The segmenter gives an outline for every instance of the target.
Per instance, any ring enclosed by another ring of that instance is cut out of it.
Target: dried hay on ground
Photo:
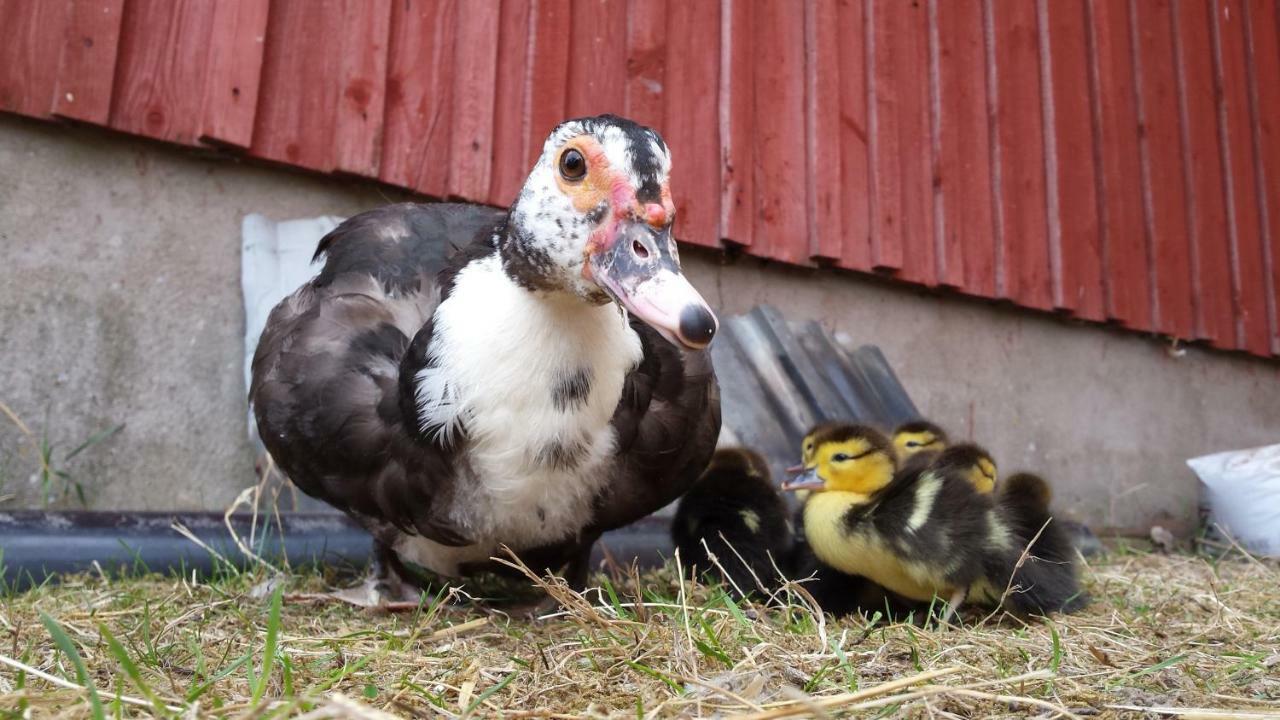
[[[446,591],[414,612],[388,614],[336,604],[286,599],[276,618],[270,596],[278,585],[292,596],[324,590],[327,580],[311,572],[272,577],[267,569],[197,583],[154,576],[112,580],[86,576],[5,598],[0,617],[0,713],[41,717],[92,717],[94,699],[81,686],[93,685],[106,716],[347,717],[701,717],[705,716],[1012,717],[1042,716],[1171,717],[1122,707],[1230,710],[1198,717],[1262,717],[1280,714],[1280,606],[1277,564],[1249,560],[1116,552],[1085,570],[1094,603],[1085,613],[1025,625],[1012,618],[990,618],[974,607],[963,613],[962,630],[868,623],[866,617],[833,621],[813,614],[798,591],[785,609],[733,603],[720,589],[678,583],[674,567],[633,577],[595,577],[605,588],[566,599],[568,612],[536,623],[449,605]]]

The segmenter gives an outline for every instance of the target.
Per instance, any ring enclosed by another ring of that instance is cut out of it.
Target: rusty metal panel
[[[1263,355],[1280,352],[1280,21],[1270,0],[1030,0],[1014,3],[997,0],[806,0],[795,5],[769,0],[374,0],[228,0],[219,3],[143,0],[0,0],[0,110],[44,118],[60,116],[172,142],[246,147],[252,157],[318,170],[363,175],[441,198],[509,205],[551,127],[568,115],[619,112],[660,128],[675,152],[674,183],[681,240],[716,247],[723,241],[763,258],[808,265],[815,261],[1077,316]]]

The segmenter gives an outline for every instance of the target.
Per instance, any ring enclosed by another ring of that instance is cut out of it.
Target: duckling
[[[940,596],[950,600],[942,622],[947,622],[974,586],[978,598],[1007,603],[1024,615],[1062,606],[1033,585],[1029,592],[1013,592],[1006,598],[994,594],[991,589],[1008,587],[1011,575],[1019,589],[1027,587],[1025,573],[1016,564],[1022,550],[1013,524],[1007,521],[991,496],[978,493],[967,478],[945,469],[934,470],[923,462],[906,463],[899,471],[893,442],[871,427],[845,424],[816,434],[814,452],[805,473],[784,488],[814,490],[804,509],[804,529],[813,552],[823,562],[844,573],[860,575],[909,600],[927,601]]]
[[[727,582],[733,592],[740,596],[758,590],[773,592],[780,584],[779,569],[787,563],[792,544],[793,530],[784,501],[773,482],[767,462],[758,453],[746,448],[724,448],[716,451],[709,465],[697,482],[680,500],[671,528],[673,541],[686,568]],[[717,561],[712,563],[708,549]]]
[[[1022,472],[1010,476],[1001,485],[995,501],[1019,544],[1019,555],[1025,547],[1028,554],[1019,570],[1018,585],[1032,588],[1041,599],[1038,603],[1047,609],[1070,613],[1081,609],[1089,603],[1089,597],[1079,586],[1077,553],[1067,525],[1053,517],[1050,508],[1052,493],[1050,485],[1041,477],[1032,473]]]
[[[893,431],[893,443],[899,458],[903,460],[923,452],[936,452],[945,449],[948,444],[948,435],[939,425],[927,420],[919,420],[902,424]]]
[[[948,447],[940,452],[930,456],[929,467],[936,472],[947,474],[957,474],[967,479],[979,494],[991,494],[997,485],[997,466],[991,454],[982,447],[973,443],[963,443]]]

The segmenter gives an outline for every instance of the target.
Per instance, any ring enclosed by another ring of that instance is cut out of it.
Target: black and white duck
[[[658,133],[623,118],[607,115],[567,121],[554,129],[510,210],[463,204],[397,204],[353,216],[319,242],[320,273],[274,308],[255,353],[250,396],[261,437],[278,465],[300,489],[348,513],[373,534],[383,576],[399,576],[403,560],[449,577],[494,567],[489,559],[506,544],[534,569],[562,572],[576,587],[585,584],[591,547],[601,533],[630,523],[678,498],[697,479],[713,454],[720,425],[719,393],[707,348],[718,327],[714,314],[682,273],[671,226],[676,216],[668,181],[672,156]]]

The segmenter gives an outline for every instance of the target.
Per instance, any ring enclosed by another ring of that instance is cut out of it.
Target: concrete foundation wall
[[[221,509],[254,480],[253,455],[246,438],[242,361],[243,313],[239,285],[239,229],[242,216],[256,211],[278,220],[327,214],[344,215],[404,198],[368,184],[241,164],[95,131],[58,127],[0,115],[0,399],[38,436],[45,434],[57,445],[53,465],[82,483],[92,508]],[[1035,468],[1053,480],[1060,506],[1100,525],[1140,529],[1155,521],[1189,527],[1194,518],[1198,487],[1182,459],[1210,451],[1280,442],[1280,363],[1193,349],[1177,355],[1162,341],[1103,328],[1067,324],[1052,317],[954,297],[942,297],[872,279],[774,266],[748,259],[728,264],[717,254],[687,250],[684,264],[695,283],[722,313],[743,313],[759,302],[773,303],[793,318],[814,317],[862,342],[880,344],[922,411],[963,435],[989,445],[1004,469]],[[0,495],[9,507],[39,506],[39,458],[15,423],[0,416]],[[123,422],[122,432],[64,464],[60,456],[96,432]]]

